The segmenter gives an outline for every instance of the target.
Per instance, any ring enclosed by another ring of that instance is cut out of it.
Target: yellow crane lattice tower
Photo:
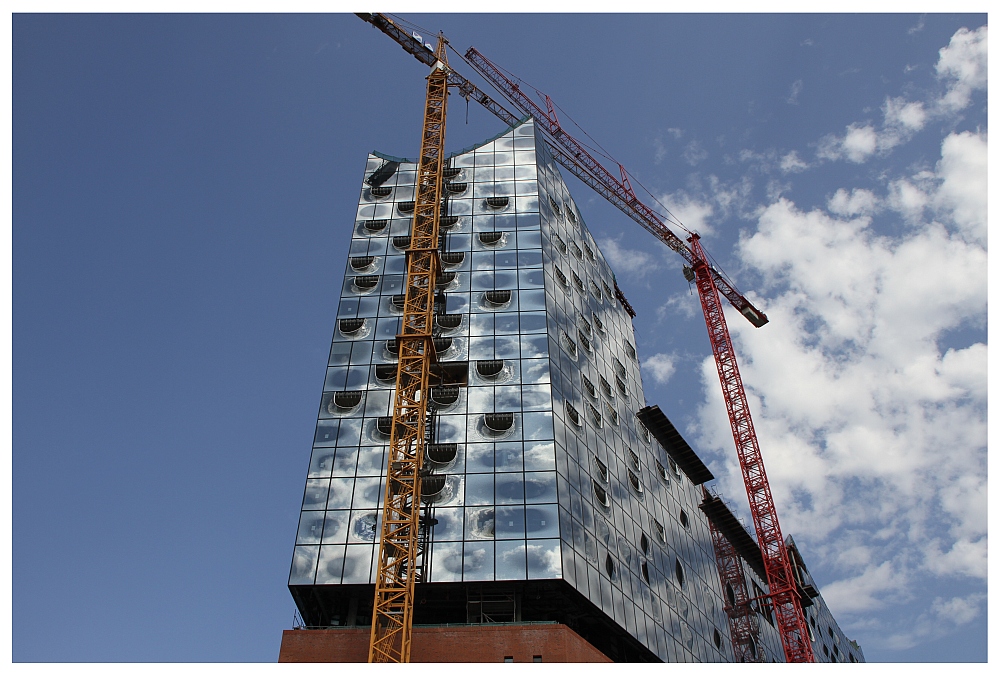
[[[424,450],[430,368],[434,359],[433,324],[435,280],[439,269],[438,234],[441,203],[443,157],[448,86],[448,67],[444,35],[439,35],[435,54],[436,60],[428,79],[413,220],[407,258],[405,301],[401,331],[396,337],[399,357],[392,423],[369,657],[369,662],[409,662],[410,655],[414,586],[418,573],[417,561],[421,470]]]

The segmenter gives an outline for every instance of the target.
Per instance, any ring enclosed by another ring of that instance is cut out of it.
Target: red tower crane
[[[544,109],[522,90],[518,84],[474,48],[469,47],[464,58],[518,110],[535,118],[556,161],[683,257],[685,261],[685,277],[697,287],[720,380],[765,570],[785,656],[787,662],[810,662],[814,660],[795,579],[780,528],[729,331],[725,320],[720,293],[756,327],[762,327],[769,319],[757,309],[710,262],[697,234],[692,232],[686,243],[666,225],[664,218],[637,198],[623,165],[618,166],[620,178],[615,176],[590,154],[584,146],[561,126],[550,98],[546,95]],[[419,60],[430,65],[433,58],[424,46],[382,14],[358,14],[361,18],[383,31]],[[518,118],[453,70],[448,69],[448,85],[455,86],[464,98],[476,100],[507,124],[513,124]],[[631,309],[618,292],[626,309]]]

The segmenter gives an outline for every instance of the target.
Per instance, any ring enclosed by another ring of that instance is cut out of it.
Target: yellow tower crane
[[[433,335],[434,287],[440,265],[438,243],[448,82],[447,43],[443,35],[439,35],[431,71],[428,78],[413,220],[407,258],[405,301],[400,333],[396,337],[399,357],[392,421],[369,657],[369,662],[410,662],[414,585],[418,575],[418,538],[421,478],[431,367],[435,360]]]

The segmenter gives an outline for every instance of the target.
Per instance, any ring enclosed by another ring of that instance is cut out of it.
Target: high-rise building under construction
[[[771,612],[760,549],[722,500],[703,486],[713,476],[659,408],[646,406],[628,305],[531,118],[493,139],[448,157],[440,231],[441,271],[435,284],[435,381],[429,395],[414,623],[414,660],[593,660],[698,662],[785,659]],[[371,623],[394,388],[409,236],[417,162],[374,152],[366,165],[310,462],[289,584],[305,630],[285,631],[281,660],[357,660]],[[788,541],[817,661],[862,661],[861,649],[843,635],[816,589],[796,547]],[[741,577],[742,591],[720,573],[720,541]],[[453,651],[441,650],[458,633]]]

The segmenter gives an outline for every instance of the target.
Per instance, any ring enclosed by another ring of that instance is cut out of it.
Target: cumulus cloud
[[[799,79],[794,82],[791,86],[789,94],[786,100],[787,103],[794,105],[798,105],[798,98],[803,88],[803,80]]]
[[[760,208],[755,231],[745,234],[737,248],[741,262],[764,281],[757,287],[772,323],[756,330],[734,312],[729,323],[741,355],[741,368],[783,528],[840,576],[821,590],[842,622],[916,599],[927,579],[985,580],[987,556],[986,489],[986,342],[955,344],[950,336],[960,329],[986,326],[986,138],[966,131],[944,137],[934,169],[887,179],[885,194],[859,187],[837,189],[822,208],[802,209],[785,197]],[[725,493],[743,489],[713,362],[707,358],[702,369],[706,398],[697,423],[702,442],[721,457],[719,474]],[[941,596],[932,608],[928,601],[900,626],[881,625],[884,644],[904,648],[939,627],[941,611],[972,621],[982,599]],[[875,152],[870,126],[856,126],[850,149],[859,158]],[[906,211],[908,226],[902,230],[880,226],[881,220]],[[899,107],[894,115],[916,130],[918,114]]]
[[[801,159],[796,151],[793,150],[782,156],[779,167],[782,173],[797,173],[803,171],[808,168],[808,164]]]
[[[949,45],[939,50],[939,59],[935,68],[937,74],[948,86],[947,91],[940,101],[940,106],[946,111],[957,111],[969,106],[972,92],[986,89],[987,81],[987,33],[988,29],[985,25],[974,31],[970,31],[966,28],[961,28],[952,36]]]
[[[661,385],[666,383],[676,371],[675,359],[673,355],[662,353],[657,353],[643,360],[642,365],[642,369],[647,372],[656,383]]]
[[[705,235],[712,233],[713,229],[709,221],[715,212],[712,204],[698,199],[682,191],[679,191],[659,199],[663,204],[677,220],[690,230]]]
[[[846,160],[853,163],[864,163],[874,156],[883,156],[908,140],[932,120],[953,116],[970,105],[973,93],[987,88],[987,25],[973,31],[963,27],[953,35],[948,46],[941,49],[934,70],[945,89],[939,94],[930,96],[927,101],[910,101],[902,97],[886,97],[882,107],[883,118],[878,128],[872,123],[848,125],[843,135],[830,134],[820,139],[817,145],[817,157],[824,161]]]
[[[658,268],[658,258],[646,251],[633,249],[622,246],[621,242],[624,235],[620,235],[616,238],[603,238],[598,241],[599,247],[613,269],[618,270],[627,275],[635,277],[643,277]]]

